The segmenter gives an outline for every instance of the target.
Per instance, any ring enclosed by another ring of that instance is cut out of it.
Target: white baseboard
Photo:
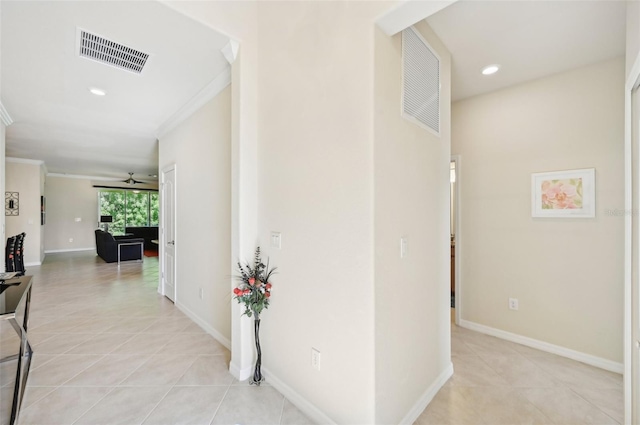
[[[427,389],[410,410],[400,422],[401,425],[405,424],[410,425],[414,423],[430,403],[441,388],[454,373],[453,364],[449,362],[449,364],[436,379]]]
[[[40,266],[43,263],[39,262],[28,262],[23,265],[26,267]]]
[[[63,249],[49,250],[45,250],[45,254],[52,253],[58,253],[73,252],[90,251],[94,251],[96,250],[95,246],[90,248],[81,248]]]
[[[253,365],[248,366],[243,369],[239,368],[233,361],[230,363],[229,372],[239,381],[244,381],[248,379],[252,376],[253,372]]]
[[[288,400],[310,419],[316,423],[319,424],[335,425],[336,423],[313,404],[306,399],[293,389],[275,376],[266,367],[261,367],[268,383],[281,393]]]
[[[228,349],[231,350],[231,341],[216,330],[210,326],[196,314],[182,304],[176,301],[176,307],[180,310],[210,335]]]
[[[460,326],[472,330],[526,346],[581,362],[596,367],[609,371],[622,374],[624,369],[623,364],[567,348],[505,331],[480,324],[466,320],[460,320]]]

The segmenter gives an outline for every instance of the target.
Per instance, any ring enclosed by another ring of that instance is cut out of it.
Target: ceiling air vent
[[[139,74],[140,74],[150,54],[144,53],[139,51],[82,30],[80,30],[80,46],[79,55],[86,58]]]
[[[440,59],[416,30],[411,27],[402,31],[403,81],[403,116],[413,122],[440,135]]]

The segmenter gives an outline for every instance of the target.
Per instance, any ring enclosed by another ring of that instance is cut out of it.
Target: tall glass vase
[[[260,319],[258,315],[254,314],[255,317],[254,322],[254,326],[255,342],[257,354],[257,358],[254,370],[253,376],[250,382],[251,385],[255,384],[255,385],[259,386],[264,379],[261,373],[261,350],[259,338]]]

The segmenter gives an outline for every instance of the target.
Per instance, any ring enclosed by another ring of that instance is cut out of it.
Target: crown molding
[[[18,163],[34,165],[44,165],[44,161],[40,160],[27,159],[23,158],[10,157],[6,157],[5,160],[7,162],[14,163]]]
[[[9,126],[14,122],[13,120],[4,106],[0,100],[0,120],[6,125],[4,126]]]
[[[184,105],[172,116],[160,126],[156,132],[156,137],[159,139],[165,136],[172,130],[184,121],[199,109],[225,89],[231,82],[231,70],[228,66],[222,73],[215,78],[188,102]]]
[[[237,57],[238,52],[239,48],[239,44],[236,40],[230,39],[229,42],[220,50],[229,64],[232,65]]]
[[[104,181],[118,182],[119,180],[115,178],[111,177],[92,176],[88,175],[80,175],[61,173],[49,172],[51,173],[47,173],[47,177],[58,177],[62,178],[81,179],[91,180]]]

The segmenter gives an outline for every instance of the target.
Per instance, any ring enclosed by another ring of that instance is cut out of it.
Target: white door
[[[176,171],[174,165],[167,168],[162,171],[162,238],[161,242],[163,250],[162,257],[162,275],[163,293],[166,297],[175,302],[176,287],[175,280],[176,245],[175,240],[175,208],[176,202],[175,177]]]
[[[632,213],[632,282],[631,286],[632,304],[632,347],[631,384],[632,389],[631,394],[632,424],[640,424],[640,408],[639,404],[640,396],[640,226],[640,219],[638,215],[640,204],[640,101],[637,87],[632,93],[632,140],[631,144],[632,150]]]

